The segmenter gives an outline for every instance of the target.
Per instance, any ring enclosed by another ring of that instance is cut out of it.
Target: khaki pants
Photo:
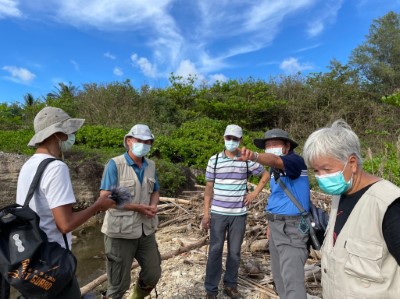
[[[105,235],[104,239],[105,243],[105,252],[107,259],[108,290],[106,296],[115,299],[120,299],[129,288],[131,281],[131,266],[134,259],[137,260],[141,268],[139,275],[139,279],[149,286],[155,287],[161,275],[161,258],[158,250],[158,246],[155,237],[154,233],[147,236],[143,235],[137,239],[130,239],[112,238]]]

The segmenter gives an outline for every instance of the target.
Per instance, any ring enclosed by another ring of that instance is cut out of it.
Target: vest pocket
[[[155,181],[155,179],[147,177],[146,179],[147,181],[148,189],[148,193],[151,193],[149,194],[153,193],[154,189]]]
[[[135,196],[136,190],[136,181],[133,179],[128,179],[122,180],[122,178],[118,186],[128,188],[131,194],[132,198],[136,197]]]
[[[363,240],[354,240],[348,239],[345,246],[348,254],[348,258],[344,266],[345,272],[350,275],[355,276],[363,280],[381,283],[384,280],[381,273],[381,266],[383,254],[383,247],[381,244],[370,242]]]
[[[110,212],[110,216],[108,220],[109,224],[108,225],[108,232],[112,234],[131,234],[134,230],[134,223],[137,222],[137,213],[130,211],[118,210],[110,209],[109,212]]]

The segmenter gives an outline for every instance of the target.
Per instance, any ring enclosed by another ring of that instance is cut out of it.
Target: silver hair
[[[359,138],[345,121],[341,119],[334,122],[330,127],[326,127],[319,129],[311,134],[308,138],[303,149],[303,157],[307,165],[310,166],[314,159],[322,157],[330,157],[335,158],[345,163],[348,161],[349,156],[354,155],[357,157],[359,166],[362,162]]]

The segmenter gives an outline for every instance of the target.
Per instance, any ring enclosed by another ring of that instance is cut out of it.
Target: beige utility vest
[[[116,209],[110,209],[106,212],[101,231],[109,237],[128,239],[136,239],[142,236],[142,231],[146,235],[152,234],[155,230],[158,224],[158,217],[149,218],[139,212]],[[119,186],[126,187],[130,190],[132,196],[131,203],[134,204],[142,204],[149,205],[151,195],[154,191],[155,177],[155,164],[152,160],[146,159],[148,165],[144,171],[143,183],[141,184],[133,168],[127,163],[124,155],[113,158],[114,162],[115,161],[118,173],[118,178]]]
[[[333,247],[333,235],[339,201],[339,197],[333,197],[329,223],[325,239],[322,249],[322,258],[321,262],[323,299],[362,299],[366,298],[381,299],[400,299],[400,268],[395,259],[389,252],[382,233],[382,224],[385,213],[389,205],[396,199],[400,197],[400,188],[384,179],[372,185],[364,194],[354,208],[337,238],[335,245]]]

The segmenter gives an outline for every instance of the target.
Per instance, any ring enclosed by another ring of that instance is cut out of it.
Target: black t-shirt
[[[397,198],[388,208],[386,212],[383,220],[382,227],[383,236],[389,251],[394,257],[400,266],[400,198]],[[353,209],[359,200],[364,194],[372,185],[372,184],[356,192],[348,195],[346,194],[341,195],[336,220],[334,231],[334,242],[336,242],[337,237],[345,224]]]

